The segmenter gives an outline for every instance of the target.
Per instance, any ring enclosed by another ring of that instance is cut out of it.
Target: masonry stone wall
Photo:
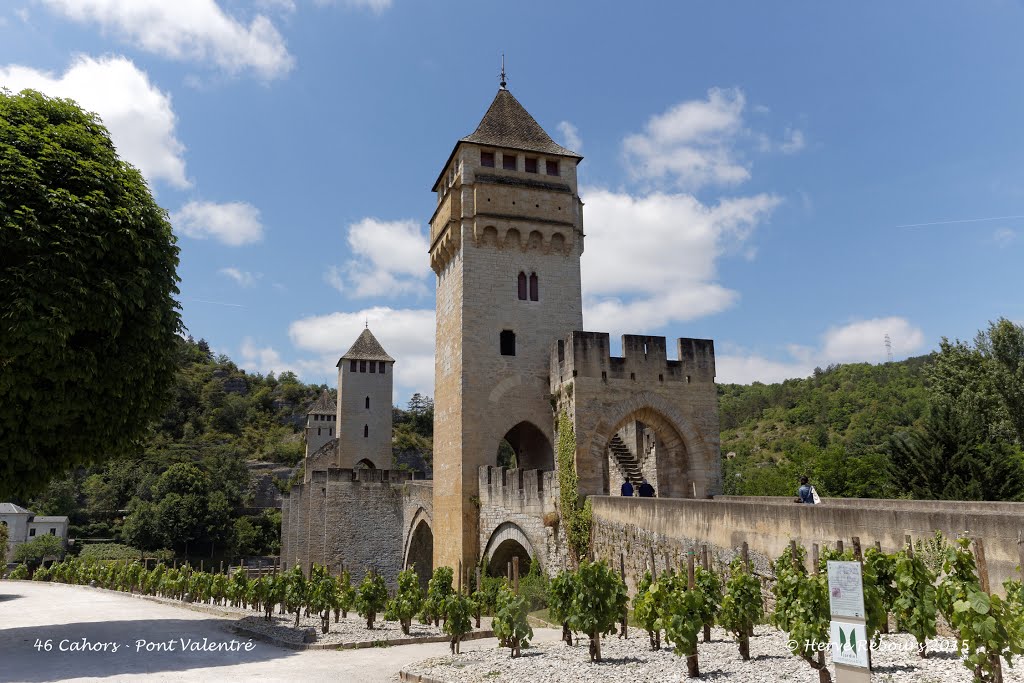
[[[356,371],[351,371],[350,361],[344,358],[339,362],[338,371],[337,425],[338,447],[336,465],[342,468],[352,468],[362,459],[370,460],[377,469],[390,468],[392,459],[392,424],[393,420],[392,403],[394,362],[384,362],[385,373],[359,371],[360,363],[368,362],[356,360]],[[380,361],[368,361],[378,368]]]
[[[559,158],[560,176],[524,172],[523,158],[517,160],[517,170],[503,170],[499,152],[496,168],[480,167],[480,146],[460,142],[437,190],[441,198],[431,222],[431,265],[438,276],[437,299],[434,456],[436,537],[446,542],[434,544],[435,564],[454,566],[460,561],[473,564],[480,555],[480,526],[474,499],[479,495],[478,467],[496,464],[499,443],[512,428],[526,421],[553,444],[553,419],[547,379],[548,349],[554,340],[583,325],[579,259],[582,252],[582,207],[576,191],[575,159]],[[518,273],[538,277],[539,301],[518,299]],[[515,355],[501,355],[500,337],[503,330],[515,333]],[[545,464],[529,462],[527,466],[553,468],[553,457]]]
[[[622,336],[623,357],[611,357],[608,333],[573,331],[551,347],[549,373],[551,391],[574,424],[577,444],[576,467],[583,495],[606,495],[611,489],[607,447],[612,436],[630,422],[639,421],[656,434],[655,463],[647,470],[656,473],[655,485],[659,496],[701,498],[721,492],[721,475],[719,426],[713,344],[712,340],[677,339],[678,360],[668,360],[665,337],[630,335]]]
[[[397,574],[403,567],[405,547],[409,528],[417,511],[430,520],[433,499],[431,482],[411,481],[409,473],[388,470],[333,468],[325,471],[314,471],[307,482],[293,486],[283,502],[282,521],[282,569],[297,565],[307,572],[311,563],[328,565],[334,573],[340,572],[343,565],[349,568],[355,581],[371,568],[383,575],[390,588],[394,587]]]
[[[799,505],[786,498],[717,499],[705,500],[595,496],[591,498],[593,513],[593,549],[596,557],[619,565],[621,553],[625,553],[628,586],[634,592],[637,580],[649,566],[652,548],[659,572],[667,565],[682,567],[688,550],[708,543],[720,567],[729,563],[745,540],[758,573],[768,574],[771,560],[779,556],[792,539],[809,548],[812,543],[833,546],[840,538],[848,548],[856,535],[865,549],[878,542],[887,553],[903,548],[906,534],[915,539],[930,538],[937,529],[950,538],[965,533],[983,539],[992,587],[1002,592],[1002,581],[1014,575],[1019,560],[1017,538],[1024,525],[1023,504],[938,501],[871,500],[845,501],[841,504]]]
[[[505,537],[500,532],[512,524],[526,537],[530,547],[525,548],[541,565],[548,574],[553,576],[566,566],[567,558],[566,552],[567,544],[559,513],[559,485],[557,474],[552,471],[513,469],[490,466],[479,467],[479,508],[480,530],[479,543],[483,556],[487,557]]]

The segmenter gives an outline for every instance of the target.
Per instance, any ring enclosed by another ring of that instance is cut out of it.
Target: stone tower
[[[392,408],[394,359],[387,354],[369,329],[365,329],[338,362],[337,435],[339,440],[337,450],[337,466],[343,468],[370,466],[380,469],[389,469],[392,458]]]
[[[337,433],[336,404],[329,391],[325,389],[320,396],[309,408],[307,414],[307,423],[305,429],[306,451],[306,458],[308,458],[325,444],[334,439]]]
[[[458,141],[436,180],[437,207],[430,221],[430,264],[437,276],[435,375],[434,476],[434,567],[476,563],[479,553],[478,469],[483,465],[495,465],[503,438],[515,449],[519,468],[554,469],[552,404],[548,382],[550,346],[582,325],[580,258],[583,251],[582,201],[578,198],[576,168],[582,157],[554,142],[508,90],[501,87],[474,133]]]

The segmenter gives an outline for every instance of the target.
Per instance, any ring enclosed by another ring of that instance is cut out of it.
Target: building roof
[[[507,89],[501,88],[474,132],[459,141],[491,146],[512,148],[518,150],[573,157],[579,159],[580,155],[556,143],[552,139]]]
[[[366,328],[360,335],[350,348],[341,358],[341,360],[369,360],[394,362],[394,359],[387,354],[373,334]]]
[[[15,504],[11,503],[0,503],[0,514],[32,514],[30,511]]]
[[[306,413],[307,414],[336,414],[337,405],[329,390],[325,389],[315,402],[311,404]]]
[[[65,516],[36,516],[30,521],[33,523],[57,523],[62,522],[66,523],[69,521],[69,517]]]

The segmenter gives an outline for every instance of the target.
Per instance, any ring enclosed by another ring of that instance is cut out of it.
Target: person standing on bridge
[[[634,494],[634,489],[631,483],[627,480],[623,482],[623,483],[620,489],[621,496],[626,497],[632,497]]]
[[[644,478],[638,490],[639,497],[655,497],[655,491],[652,485]]]

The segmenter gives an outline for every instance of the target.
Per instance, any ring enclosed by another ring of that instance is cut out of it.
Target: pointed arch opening
[[[554,458],[552,445],[546,434],[530,421],[524,421],[517,424],[509,430],[499,442],[498,452],[496,457],[498,465],[508,467],[516,467],[522,469],[535,469],[549,471],[554,469]]]

